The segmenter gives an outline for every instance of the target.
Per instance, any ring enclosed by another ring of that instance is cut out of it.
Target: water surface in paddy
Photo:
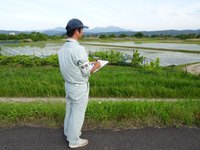
[[[138,49],[138,51],[140,54],[140,56],[142,56],[146,57],[144,61],[145,61],[144,63],[148,61],[149,62],[152,60],[156,61],[156,58],[160,58],[161,62],[160,63],[161,66],[178,65],[186,64],[189,63],[200,62],[200,53],[186,53],[182,52],[164,51],[153,50],[143,49]],[[122,52],[129,55],[133,55],[136,49],[132,48],[124,48],[120,47],[104,46],[88,45],[84,45],[84,47],[86,47],[88,51],[94,52],[98,50],[116,50]]]
[[[198,44],[190,44],[174,43],[145,43],[137,44],[134,42],[122,42],[112,43],[108,43],[92,42],[85,42],[83,43],[96,44],[110,45],[123,46],[128,46],[139,47],[143,48],[141,47],[150,48],[157,48],[172,49],[188,50],[195,51],[200,51],[200,45]]]
[[[137,49],[140,54],[140,56],[142,56],[146,57],[145,61],[156,60],[156,58],[160,58],[161,62],[160,63],[161,66],[178,65],[189,63],[200,62],[200,53],[186,53],[182,52],[164,51],[153,50],[143,49]],[[8,47],[8,45],[2,46],[4,45],[1,45],[2,49],[1,53],[4,55],[10,56],[15,55],[33,55],[33,54],[37,56],[46,55],[52,55],[57,54],[58,50],[61,48],[64,43],[46,43],[48,44],[43,44],[36,46],[37,45],[22,46],[24,47],[19,46],[13,47]],[[81,43],[87,50],[87,52],[92,51],[92,52],[100,50],[115,50],[125,53],[123,54],[133,55],[133,54],[136,49],[134,48],[114,47],[110,46],[88,45]],[[169,47],[160,47],[163,48],[169,48],[170,46],[169,45],[173,45],[173,47],[171,46],[171,48],[175,49],[175,45],[179,46],[178,50],[179,49],[184,49],[184,45],[187,46],[185,49],[194,50],[199,50],[197,45],[198,44],[182,44],[160,43],[145,43],[148,44],[155,44],[155,45],[159,44],[163,44],[166,46],[168,45]],[[117,43],[125,46],[129,46],[131,45],[129,44],[133,42],[125,42],[123,43]],[[142,44],[136,44],[137,46]],[[192,46],[189,49],[188,46]],[[112,44],[114,43],[109,43]]]

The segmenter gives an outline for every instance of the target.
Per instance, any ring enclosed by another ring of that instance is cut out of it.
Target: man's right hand
[[[91,64],[95,64],[94,65],[90,73],[91,75],[97,68],[98,70],[101,66],[101,65],[100,61],[96,62],[91,62]]]

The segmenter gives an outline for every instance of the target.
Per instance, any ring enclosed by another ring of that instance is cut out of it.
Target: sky
[[[98,27],[116,26],[125,29],[136,31],[146,31],[169,30],[173,29],[176,30],[182,30],[191,29],[193,30],[200,29],[200,0],[0,0],[1,3],[0,8],[0,30],[15,30],[19,31],[32,30],[36,30],[53,29],[57,27],[65,27],[67,23],[70,19],[75,18],[79,19],[86,25],[91,29]]]

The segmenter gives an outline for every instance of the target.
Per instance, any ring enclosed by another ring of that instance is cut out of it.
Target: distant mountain
[[[66,31],[65,27],[57,27],[53,29],[55,31],[66,32]]]
[[[126,31],[130,31],[132,30],[128,30],[121,28],[113,26],[110,26],[106,27],[98,27],[91,29],[84,29],[83,32],[92,33],[108,32],[113,32]],[[40,31],[41,33],[48,34],[56,34],[56,32],[62,33],[66,33],[66,31],[65,27],[56,27],[58,28],[51,29]],[[50,33],[51,32],[53,33]]]
[[[132,31],[130,30],[129,30],[121,28],[114,26],[110,26],[106,27],[98,27],[91,29],[84,29],[84,32],[96,33],[105,32],[112,32],[127,31]]]
[[[25,32],[21,31],[9,30],[0,30],[0,34],[8,34],[12,32],[15,32],[13,33],[18,34],[22,32],[25,33],[29,34],[30,33],[32,32],[23,31]]]
[[[175,35],[182,34],[187,34],[191,33],[200,34],[200,29],[196,30],[168,30],[150,31],[134,31],[121,28],[114,26],[109,26],[107,27],[98,27],[91,29],[84,29],[83,34],[84,35],[98,35],[104,34],[108,35],[113,33],[118,36],[121,34],[133,35],[134,34],[138,32],[142,32],[145,35],[149,35],[155,34],[160,35],[162,33],[166,35],[167,34]],[[0,33],[3,34],[10,34],[8,33],[14,32],[16,34],[23,33],[21,32],[29,34],[33,31],[39,32],[44,34],[53,35],[61,35],[66,34],[66,32],[65,27],[57,27],[53,29],[40,30],[24,31],[6,30],[0,30]]]
[[[65,27],[56,27],[56,28],[42,31],[41,33],[51,35],[61,35],[66,34],[66,30]]]
[[[98,36],[102,34],[109,35],[113,33],[117,36],[119,36],[121,34],[126,34],[131,36],[132,35],[138,33],[136,32],[141,32],[145,35],[149,35],[150,36],[154,34],[160,35],[162,32],[164,35],[168,34],[168,35],[170,34],[174,36],[174,35],[187,34],[193,33],[198,34],[200,34],[200,29],[196,30],[166,30],[150,31],[126,31],[110,32],[100,32],[96,33],[88,32],[86,29],[84,33],[83,31],[83,35],[98,35]]]

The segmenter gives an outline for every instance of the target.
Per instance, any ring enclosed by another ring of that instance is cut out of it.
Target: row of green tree
[[[156,37],[168,38],[175,37],[173,38],[185,39],[200,38],[200,34],[191,33],[189,34],[183,34],[172,36],[174,35],[169,34],[167,35],[166,33],[166,35],[162,33],[160,35],[156,34],[152,34],[151,36],[147,35],[145,35],[141,32],[137,32],[137,33],[130,36],[130,35],[125,34],[121,34],[118,36],[117,36],[113,33],[109,35],[107,35],[103,34],[99,36],[100,39],[117,38],[117,37],[122,38],[129,37],[144,38],[158,38]]]
[[[50,36],[46,34],[44,34],[37,32],[33,31],[35,32],[31,32],[30,34],[22,33],[17,34],[19,35],[14,35],[0,34],[0,40],[24,40],[22,41],[27,42],[29,41],[25,39],[30,39],[35,42],[40,41],[46,41],[47,39],[58,40],[64,38],[64,35],[60,36],[54,35]]]
[[[25,42],[29,42],[29,41],[25,39],[30,39],[35,42],[40,41],[46,41],[48,39],[55,40],[59,40],[67,37],[66,36],[65,34],[64,34],[60,36],[55,35],[49,36],[49,35],[37,32],[34,31],[29,34],[23,33],[17,34],[19,35],[14,35],[0,34],[0,40],[23,40]],[[103,34],[98,37],[101,39],[118,38],[132,37],[141,38],[159,38],[157,37],[166,38],[172,38],[185,39],[200,38],[200,34],[191,33],[189,34],[183,34],[172,36],[174,35],[166,34],[166,35],[162,33],[160,35],[156,34],[152,34],[151,36],[147,35],[145,35],[141,32],[137,32],[137,33],[130,36],[130,35],[125,34],[121,34],[118,36],[117,36],[113,33],[109,35],[107,35]],[[91,37],[88,35],[86,36],[82,36],[85,37]]]

